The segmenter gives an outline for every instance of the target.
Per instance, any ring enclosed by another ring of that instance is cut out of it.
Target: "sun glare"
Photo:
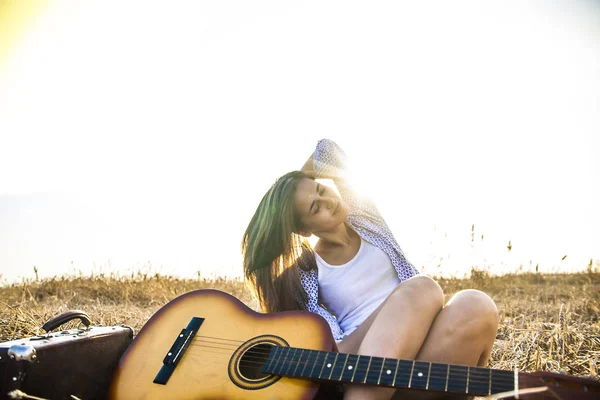
[[[584,269],[591,258],[600,260],[600,212],[599,110],[600,12],[595,2],[550,3],[511,1],[488,3],[467,1],[437,4],[435,11],[422,2],[349,3],[345,2],[119,2],[67,1],[0,1],[0,216],[0,273],[13,279],[36,265],[50,275],[75,266],[85,271],[110,262],[117,269],[147,263],[184,275],[240,272],[240,238],[262,195],[278,176],[301,167],[320,138],[332,138],[346,151],[351,164],[350,183],[374,200],[410,261],[429,272],[468,270],[475,264],[499,271],[522,269]]]

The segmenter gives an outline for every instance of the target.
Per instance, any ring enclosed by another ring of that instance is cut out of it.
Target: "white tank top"
[[[318,270],[319,289],[321,300],[327,309],[337,318],[338,322],[346,335],[351,333],[356,328],[383,302],[400,282],[398,275],[392,264],[390,259],[382,250],[361,238],[361,244],[358,252],[353,259],[343,265],[335,266],[328,264],[315,252]]]

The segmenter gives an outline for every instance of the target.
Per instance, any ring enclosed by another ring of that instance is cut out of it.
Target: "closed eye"
[[[317,191],[321,197],[322,196],[323,196],[326,190],[325,186],[318,184]],[[316,206],[315,211],[313,215],[319,212],[320,208],[320,200],[316,201]]]
[[[318,200],[314,200],[310,207],[309,211],[313,209],[314,207],[314,211],[312,212],[312,216],[319,212],[321,200],[320,199]],[[317,182],[316,190],[315,190],[319,196],[323,196],[326,191],[326,187],[318,183]]]

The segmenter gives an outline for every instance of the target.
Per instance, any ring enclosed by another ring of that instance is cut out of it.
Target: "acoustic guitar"
[[[592,399],[600,397],[600,383],[594,380],[553,373],[527,373],[467,366],[338,353],[328,325],[325,320],[315,314],[307,312],[286,312],[271,314],[256,313],[233,296],[217,290],[195,290],[172,300],[150,318],[121,358],[109,390],[111,399],[312,399],[318,394],[320,385],[328,387],[344,384],[372,385],[456,394],[502,398]]]

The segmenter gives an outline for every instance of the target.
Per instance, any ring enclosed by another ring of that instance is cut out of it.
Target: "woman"
[[[306,310],[319,314],[329,323],[340,352],[405,359],[412,359],[457,364],[484,366],[488,361],[497,330],[498,311],[494,303],[485,293],[467,289],[456,294],[444,306],[444,295],[439,285],[432,279],[420,274],[406,258],[374,204],[354,191],[345,177],[347,171],[345,154],[334,142],[324,139],[319,142],[313,154],[300,171],[293,171],[279,178],[263,197],[244,235],[242,245],[245,275],[264,312]],[[380,387],[376,388],[353,385],[346,388],[345,399],[389,399],[394,393],[394,389]],[[340,194],[314,179],[333,179]],[[315,235],[318,239],[313,251],[303,238]],[[416,394],[402,393],[403,398]]]

